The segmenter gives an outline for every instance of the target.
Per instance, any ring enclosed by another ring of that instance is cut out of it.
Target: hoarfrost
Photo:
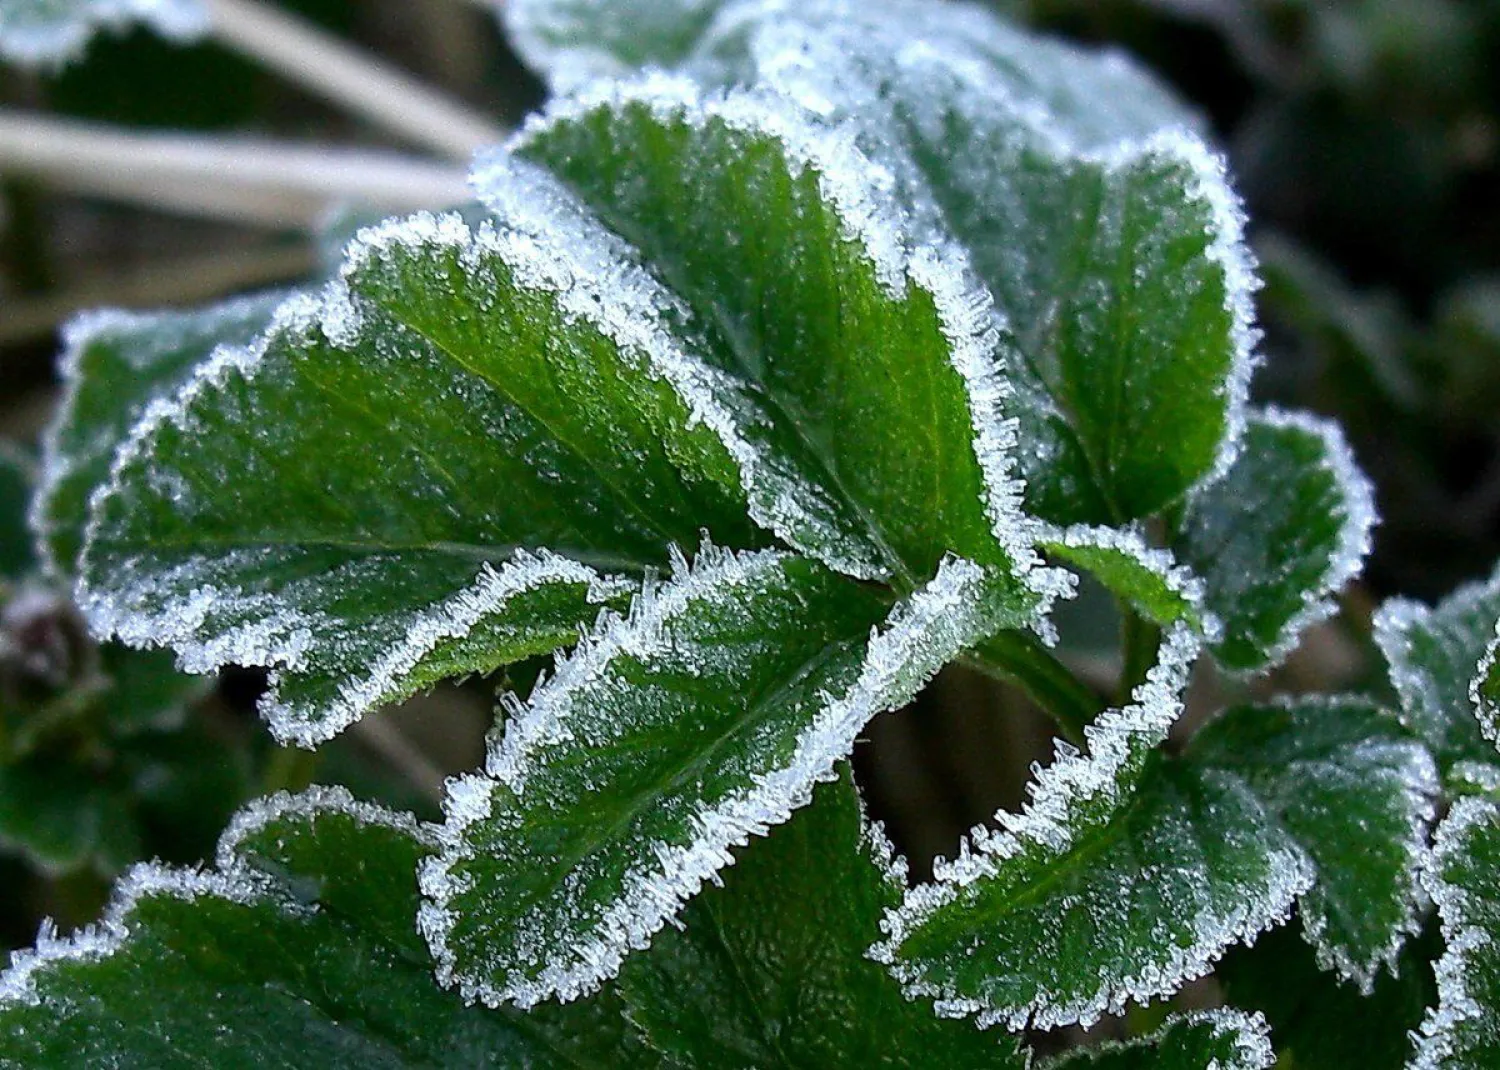
[[[133,23],[142,23],[166,38],[189,43],[207,32],[211,18],[200,0],[9,0],[0,7],[0,58],[28,67],[57,68],[81,56],[94,35],[101,30],[121,31]]]

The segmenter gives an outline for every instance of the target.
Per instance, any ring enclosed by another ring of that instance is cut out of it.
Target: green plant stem
[[[1118,688],[1118,700],[1121,705],[1128,703],[1135,688],[1145,680],[1151,668],[1156,662],[1160,646],[1161,632],[1159,626],[1142,616],[1129,605],[1122,602],[1120,607],[1121,623],[1122,668]]]
[[[1052,717],[1064,737],[1079,747],[1085,744],[1084,729],[1105,706],[1099,696],[1082,682],[1034,637],[1020,632],[1005,632],[978,646],[963,659],[969,666],[1018,686]]]

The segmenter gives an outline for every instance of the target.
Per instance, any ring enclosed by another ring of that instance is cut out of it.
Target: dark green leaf
[[[1317,948],[1320,963],[1369,992],[1382,967],[1393,967],[1406,937],[1420,929],[1423,896],[1417,879],[1440,782],[1431,755],[1385,710],[1365,699],[1308,697],[1259,706],[1240,706],[1227,710],[1195,735],[1187,756],[1192,763],[1242,777],[1312,860],[1317,870],[1317,882],[1298,902],[1308,940]]]
[[[1500,805],[1477,798],[1459,799],[1439,828],[1429,869],[1423,878],[1438,908],[1446,950],[1435,966],[1439,1001],[1423,1022],[1414,1070],[1486,1070],[1500,1064],[1500,944],[1495,939],[1500,930]]]
[[[1225,634],[1212,650],[1221,664],[1233,670],[1255,670],[1277,663],[1294,647],[1304,629],[1332,614],[1334,595],[1358,572],[1369,549],[1375,514],[1371,486],[1356,465],[1337,425],[1303,414],[1271,411],[1255,414],[1248,424],[1241,453],[1225,476],[1192,497],[1175,544],[1181,559],[1203,577],[1206,606],[1223,621]]]
[[[357,803],[338,790],[316,789],[300,797],[279,796],[250,806],[234,823],[221,845],[218,869],[207,873],[140,865],[122,881],[103,924],[64,941],[45,933],[35,952],[23,952],[0,981],[0,1065],[19,1067],[260,1068],[271,1066],[373,1067],[442,1066],[464,1067],[649,1066],[653,1061],[628,1041],[616,998],[527,1017],[467,1007],[432,983],[430,962],[410,923],[417,907],[413,868],[430,844],[430,832],[405,817]]]
[[[893,857],[880,829],[867,823],[846,764],[837,781],[817,787],[812,804],[775,831],[739,851],[720,888],[708,888],[683,911],[680,929],[663,930],[647,952],[628,959],[619,982],[632,1018],[674,1065],[696,1070],[810,1067],[841,1068],[1023,1068],[1027,1062],[1014,1039],[936,1017],[927,1005],[907,1001],[886,971],[864,955],[878,933],[882,912],[899,902],[905,885],[903,865]]]
[[[40,547],[52,572],[72,575],[83,543],[90,494],[107,479],[113,454],[152,402],[168,400],[218,345],[244,345],[263,329],[286,294],[270,292],[195,311],[138,313],[107,309],[88,313],[67,324],[59,369],[65,383],[64,396],[45,440],[43,477],[33,521]]]
[[[1389,665],[1390,678],[1400,698],[1400,712],[1404,723],[1428,744],[1446,777],[1460,761],[1492,763],[1496,760],[1495,746],[1484,736],[1470,689],[1478,667],[1495,635],[1496,622],[1500,619],[1500,571],[1485,582],[1464,585],[1433,608],[1400,597],[1384,603],[1375,616],[1375,638]]]
[[[988,297],[963,270],[961,252],[918,240],[900,214],[884,206],[869,163],[851,146],[787,109],[746,93],[702,100],[687,83],[657,81],[613,90],[601,100],[568,101],[528,126],[515,151],[552,169],[640,253],[691,308],[710,362],[749,384],[768,414],[767,449],[797,462],[840,500],[840,524],[868,544],[861,575],[896,574],[908,586],[929,577],[946,551],[988,564],[1027,560],[1009,468],[1015,438],[996,407],[1003,388],[993,375],[997,337]],[[518,165],[502,156],[476,175],[478,193],[502,219],[524,218],[537,193],[517,179]]]
[[[1240,778],[1162,758],[1156,751],[1181,709],[1181,696],[1197,647],[1186,624],[1169,632],[1159,663],[1136,691],[1132,705],[1104,713],[1087,730],[1088,756],[1064,747],[1030,790],[1030,801],[1022,815],[999,814],[1000,832],[977,828],[955,861],[935,866],[936,882],[909,891],[901,907],[887,916],[888,939],[875,949],[914,995],[934,998],[944,1013],[977,1013],[980,1022],[1046,1028],[1097,1019],[1102,1013],[1175,991],[1183,982],[1203,974],[1227,947],[1281,920],[1312,881],[1312,865]]]
[[[706,549],[692,568],[638,603],[627,620],[602,621],[600,630],[510,717],[486,764],[486,773],[450,783],[443,853],[423,870],[423,926],[440,962],[439,977],[488,1003],[529,1006],[554,997],[574,999],[615,974],[628,951],[643,948],[689,897],[730,861],[729,849],[785,821],[831,773],[871,716],[909,701],[940,667],[992,630],[1016,626],[1030,611],[1007,582],[962,559],[948,559],[935,580],[889,613],[882,598],[806,559],[767,552],[739,556]]]
[[[1175,1016],[1151,1036],[1120,1043],[1106,1043],[1096,1048],[1080,1050],[1044,1063],[1043,1070],[1270,1070],[1276,1063],[1263,1019],[1233,1011],[1216,1010]]]
[[[0,440],[0,583],[22,577],[34,567],[35,562],[32,544],[27,525],[27,517],[36,477],[35,464],[23,451],[4,440]]]
[[[1262,935],[1253,947],[1232,949],[1215,972],[1233,1005],[1263,1012],[1268,1017],[1276,1050],[1299,1070],[1405,1070],[1412,1050],[1412,1037],[1435,994],[1431,963],[1437,952],[1436,925],[1430,925],[1430,933],[1408,942],[1400,955],[1395,976],[1383,974],[1376,979],[1373,994],[1366,996],[1317,965],[1315,950],[1290,926]]]

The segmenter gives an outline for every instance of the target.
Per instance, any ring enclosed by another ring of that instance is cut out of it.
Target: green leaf
[[[1375,514],[1371,485],[1359,470],[1337,425],[1305,414],[1266,410],[1251,416],[1241,452],[1226,475],[1191,497],[1175,545],[1181,559],[1203,577],[1206,606],[1224,622],[1225,635],[1212,649],[1219,663],[1237,671],[1259,670],[1277,663],[1289,653],[1305,630],[1334,612],[1333,596],[1358,573],[1369,550]]]
[[[654,939],[650,951],[628,959],[619,980],[632,1019],[673,1065],[699,1070],[791,1067],[864,1068],[989,1067],[1019,1070],[1028,1064],[1014,1039],[935,1017],[927,1006],[905,1000],[893,978],[863,954],[877,932],[882,911],[898,903],[905,885],[904,865],[893,857],[879,827],[866,822],[847,764],[841,764],[838,781],[817,787],[812,803],[783,826],[737,852],[735,865],[724,874],[724,887],[706,889],[682,912],[680,929],[666,929]]]
[[[687,305],[704,336],[705,358],[752,389],[768,415],[767,449],[790,458],[839,501],[841,525],[871,547],[855,575],[895,574],[906,588],[927,578],[947,551],[987,564],[1030,564],[1011,466],[1016,438],[998,408],[1004,387],[993,374],[998,338],[988,297],[965,269],[963,252],[947,244],[922,241],[869,176],[873,165],[855,149],[783,104],[752,94],[703,97],[686,81],[656,78],[562,101],[528,125],[513,149],[549,167],[635,248]],[[502,155],[476,174],[478,195],[504,220],[523,218],[536,195],[513,160]]]
[[[431,682],[424,659],[447,643],[450,670],[481,671],[574,641],[578,625],[625,589],[576,562],[640,571],[663,559],[668,543],[690,544],[704,527],[734,545],[761,542],[746,516],[746,494],[796,513],[800,487],[736,433],[730,388],[672,340],[670,295],[627,262],[596,224],[558,208],[536,235],[470,229],[456,217],[421,216],[369,230],[353,245],[343,285],[284,305],[267,335],[247,350],[221,349],[170,406],[157,407],[120,452],[107,491],[95,501],[80,596],[95,628],[134,643],[169,643],[192,672],[231,662],[273,667],[273,688],[262,707],[278,737],[307,745],[326,739],[370,708]],[[516,552],[549,546],[573,561]]]
[[[746,2],[727,5],[682,69],[711,85],[760,85],[807,104],[832,123],[848,122],[865,154],[887,173],[870,172],[909,206],[926,242],[956,240],[998,306],[1010,343],[999,350],[1013,392],[1003,405],[1020,423],[1027,504],[1053,523],[1116,523],[1157,513],[1229,462],[1239,433],[1255,343],[1250,296],[1256,284],[1242,233],[1242,215],[1219,160],[1190,132],[1194,121],[1156,82],[1115,53],[1104,57],[1021,32],[973,6],[809,0],[792,8]]]
[[[1047,1028],[1095,1021],[1102,1013],[1173,992],[1184,982],[1203,974],[1226,948],[1285,918],[1295,898],[1312,885],[1312,864],[1238,777],[1164,758],[1155,752],[1181,710],[1181,696],[1198,647],[1189,628],[1181,623],[1169,632],[1158,661],[1127,707],[1107,711],[1087,728],[1088,755],[1062,744],[1052,765],[1040,773],[1023,813],[996,815],[1002,830],[975,829],[955,860],[934,866],[935,882],[912,889],[885,921],[887,939],[871,951],[889,965],[911,996],[933,998],[943,1014],[977,1014],[980,1025]]]
[[[431,843],[431,831],[402,816],[357,803],[339,789],[316,789],[299,797],[278,796],[252,805],[235,820],[220,846],[218,869],[207,872],[141,865],[123,879],[102,924],[63,941],[44,931],[35,951],[21,953],[0,981],[0,1064],[19,1066],[261,1067],[278,1065],[327,1067],[653,1065],[626,1040],[616,998],[532,1016],[470,1008],[432,983],[430,962],[410,923],[417,906],[413,868]]]
[[[26,520],[36,478],[35,465],[24,451],[4,440],[0,440],[0,581],[19,579],[34,568],[35,560]]]
[[[65,391],[43,445],[43,478],[31,520],[49,571],[58,575],[72,575],[82,548],[90,494],[108,479],[112,455],[151,405],[169,399],[218,345],[246,345],[267,325],[275,308],[287,298],[285,293],[268,293],[234,300],[200,310],[140,313],[111,309],[92,311],[73,319],[63,330],[64,348],[58,364]]]
[[[1037,546],[1050,557],[1087,571],[1113,594],[1127,602],[1148,619],[1163,627],[1185,620],[1198,631],[1213,639],[1220,631],[1217,619],[1203,610],[1203,583],[1188,569],[1179,565],[1168,551],[1150,547],[1138,533],[1123,529],[1078,526],[1044,532]]]
[[[1195,734],[1187,754],[1191,762],[1242,778],[1315,864],[1318,882],[1299,899],[1299,912],[1308,939],[1317,949],[1319,962],[1369,994],[1382,967],[1392,968],[1408,935],[1420,931],[1424,897],[1417,878],[1440,785],[1433,757],[1385,709],[1363,698],[1310,696],[1228,709]]]
[[[1160,1030],[1150,1036],[1119,1043],[1107,1042],[1095,1048],[1077,1050],[1042,1064],[1044,1070],[1270,1070],[1276,1063],[1264,1021],[1259,1015],[1247,1015],[1236,1011],[1214,1010],[1172,1016]]]
[[[1413,1047],[1411,1039],[1435,993],[1430,959],[1437,956],[1436,924],[1420,938],[1408,942],[1400,954],[1396,975],[1383,974],[1376,979],[1372,995],[1366,996],[1318,966],[1314,949],[1291,926],[1262,935],[1253,947],[1232,949],[1215,972],[1233,1005],[1262,1011],[1268,1019],[1277,1051],[1299,1070],[1405,1070]]]
[[[1493,638],[1500,615],[1500,570],[1486,581],[1462,586],[1433,608],[1400,597],[1382,604],[1374,619],[1374,637],[1388,663],[1390,678],[1400,699],[1402,721],[1428,744],[1446,778],[1459,762],[1495,763],[1496,747],[1484,736],[1469,688]]]
[[[1456,800],[1447,818],[1439,826],[1431,861],[1423,879],[1438,908],[1446,950],[1436,965],[1439,1002],[1423,1022],[1414,1070],[1482,1070],[1500,1063],[1500,950],[1495,934],[1500,932],[1500,805],[1476,798]]]
[[[523,60],[546,78],[554,92],[565,92],[594,78],[616,76],[641,67],[667,65],[683,59],[719,8],[726,6],[722,0],[519,0],[505,4],[501,11],[511,42]]]
[[[785,821],[848,752],[869,718],[907,702],[947,661],[994,629],[1017,626],[1030,613],[1007,582],[962,559],[948,559],[933,582],[888,613],[884,599],[804,558],[767,552],[739,556],[707,548],[672,583],[638,601],[628,619],[603,620],[598,631],[509,719],[481,774],[449,783],[442,854],[424,867],[422,926],[440,964],[439,978],[488,1004],[530,1006],[550,998],[574,999],[615,974],[628,951],[643,948],[689,897],[731,860],[728,849]]]
[[[28,67],[56,67],[81,56],[93,36],[102,29],[119,31],[133,23],[142,23],[167,39],[190,42],[208,31],[209,13],[197,0],[6,0],[0,7],[0,59]]]

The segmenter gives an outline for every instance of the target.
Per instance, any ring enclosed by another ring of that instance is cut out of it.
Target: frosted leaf
[[[837,780],[817,787],[811,804],[773,832],[735,852],[735,865],[723,874],[723,887],[706,888],[682,913],[679,928],[666,928],[654,938],[650,950],[627,959],[619,981],[631,1017],[674,1065],[703,1070],[739,1070],[748,1066],[910,1070],[938,1067],[1021,1070],[1029,1064],[1016,1039],[974,1030],[969,1024],[936,1018],[927,1006],[906,1000],[887,971],[864,956],[884,908],[898,903],[906,882],[903,865],[892,857],[880,827],[866,822],[847,764],[841,763]]]
[[[1374,637],[1388,663],[1390,678],[1400,698],[1400,712],[1403,722],[1428,744],[1446,777],[1459,762],[1495,763],[1495,745],[1485,737],[1470,689],[1500,620],[1500,570],[1487,580],[1464,585],[1432,608],[1404,598],[1392,599],[1381,606],[1374,619]]]
[[[47,570],[55,575],[72,575],[81,549],[90,493],[108,478],[111,457],[151,402],[170,398],[219,345],[247,345],[267,326],[276,307],[286,301],[286,293],[265,293],[187,312],[168,310],[146,313],[109,309],[91,311],[75,317],[63,329],[63,350],[57,366],[63,382],[63,397],[43,440],[43,479],[30,517]]]
[[[1217,640],[1221,628],[1216,617],[1203,609],[1204,595],[1202,582],[1191,570],[1177,563],[1170,552],[1149,546],[1137,531],[1077,525],[1066,528],[1047,528],[1042,531],[1037,545],[1051,557],[1090,572],[1109,591],[1128,602],[1148,619],[1163,626],[1186,620],[1210,641]]]
[[[933,999],[941,1014],[975,1015],[982,1026],[1053,1028],[1074,1023],[1090,1024],[1102,1014],[1176,991],[1181,984],[1205,973],[1225,949],[1286,918],[1295,898],[1312,885],[1312,864],[1239,778],[1163,757],[1156,751],[1181,710],[1181,695],[1199,646],[1189,625],[1181,622],[1169,630],[1157,663],[1125,707],[1107,711],[1086,729],[1087,754],[1061,744],[1052,765],[1040,772],[1021,814],[997,814],[998,829],[977,827],[961,845],[958,858],[935,866],[935,882],[917,887],[883,920],[886,938],[873,949],[913,996]]]
[[[1424,882],[1438,908],[1446,950],[1436,965],[1439,998],[1423,1023],[1413,1070],[1482,1070],[1500,1061],[1500,957],[1495,938],[1500,932],[1500,805],[1473,797],[1457,800],[1440,826]]]
[[[1193,132],[1194,120],[1162,87],[1118,54],[1087,52],[1010,28],[978,7],[883,0],[748,0],[724,5],[691,55],[654,57],[708,85],[768,87],[854,135],[862,152],[889,175],[890,192],[923,224],[923,240],[957,245],[992,296],[1008,341],[997,351],[1012,389],[1002,406],[1021,426],[1020,468],[1032,510],[1057,523],[1108,523],[1146,516],[1177,500],[1199,480],[1225,471],[1237,448],[1257,339],[1250,300],[1257,283],[1243,233],[1243,214],[1218,159]]]
[[[599,85],[560,102],[528,123],[510,150],[549,166],[615,230],[627,236],[665,283],[684,300],[705,340],[705,359],[752,386],[770,417],[762,433],[773,453],[801,459],[813,482],[836,494],[881,554],[882,564],[908,584],[928,577],[945,552],[1027,571],[1035,564],[1013,469],[1015,427],[1003,414],[1007,385],[994,374],[1002,338],[989,296],[968,268],[964,250],[919,232],[890,194],[891,175],[859,151],[848,132],[830,131],[785,100],[754,91],[703,96],[686,80],[652,76],[638,82]],[[477,192],[502,218],[512,218],[529,203],[479,170]]]
[[[136,644],[170,644],[191,672],[231,663],[272,667],[275,679],[264,709],[281,739],[310,744],[329,737],[372,706],[424,685],[404,680],[422,659],[488,614],[499,645],[470,644],[458,671],[485,671],[514,658],[564,646],[621,586],[569,561],[637,573],[664,559],[668,543],[691,544],[703,528],[740,545],[761,541],[746,515],[738,463],[697,396],[680,391],[671,332],[658,292],[614,285],[631,268],[591,259],[591,250],[423,214],[366,231],[352,244],[344,282],[286,302],[261,340],[246,348],[221,347],[172,400],[151,403],[117,454],[109,481],[94,498],[79,597],[96,630]],[[550,546],[559,556],[517,555]]]
[[[619,75],[637,67],[674,62],[683,58],[724,0],[507,0],[499,6],[512,43],[523,60],[547,79],[554,92],[564,93],[593,78]]]
[[[1486,739],[1500,748],[1500,623],[1497,623],[1497,636],[1490,641],[1480,661],[1470,685],[1470,697],[1476,711],[1481,730]]]
[[[588,994],[617,972],[629,951],[643,949],[699,888],[733,860],[729,850],[787,820],[851,749],[857,734],[875,714],[907,702],[951,657],[997,629],[1016,626],[1030,614],[1009,584],[964,559],[948,559],[932,582],[889,611],[884,599],[807,559],[770,552],[737,555],[707,547],[665,587],[641,596],[627,619],[603,619],[595,634],[509,717],[482,774],[449,783],[442,852],[422,869],[422,927],[439,962],[439,979],[488,1004],[526,1006]]]
[[[7,0],[0,4],[0,59],[29,67],[58,67],[81,56],[94,35],[101,30],[121,31],[136,22],[169,39],[188,43],[202,36],[208,29],[210,16],[200,0]]]
[[[1225,622],[1225,636],[1212,649],[1219,663],[1235,671],[1261,670],[1279,663],[1294,647],[1307,628],[1333,614],[1336,595],[1360,570],[1369,551],[1376,516],[1371,485],[1357,466],[1341,432],[1335,423],[1305,414],[1272,409],[1255,413],[1249,421],[1241,454],[1226,474],[1191,497],[1175,543],[1180,557],[1203,577],[1207,606]]]
[[[1223,1009],[1171,1015],[1162,1027],[1150,1035],[1123,1042],[1106,1042],[1092,1049],[1079,1049],[1041,1064],[1041,1070],[1269,1070],[1277,1064],[1265,1021],[1261,1016]]]
[[[557,1060],[629,1066],[632,1051],[616,1000],[526,1017],[474,1011],[433,985],[424,947],[410,924],[417,908],[414,867],[432,843],[432,829],[406,816],[354,801],[344,790],[315,788],[300,796],[280,795],[254,803],[233,822],[219,848],[219,868],[204,872],[142,864],[120,881],[102,922],[63,940],[45,925],[35,949],[19,952],[0,979],[0,1063],[31,1066],[403,1066],[554,1065]]]
[[[1299,899],[1299,913],[1307,940],[1317,949],[1319,964],[1370,994],[1381,969],[1393,969],[1406,938],[1420,931],[1425,902],[1417,879],[1440,786],[1433,757],[1386,710],[1363,698],[1310,696],[1226,710],[1195,735],[1187,753],[1191,762],[1243,778],[1317,867],[1317,883]]]

